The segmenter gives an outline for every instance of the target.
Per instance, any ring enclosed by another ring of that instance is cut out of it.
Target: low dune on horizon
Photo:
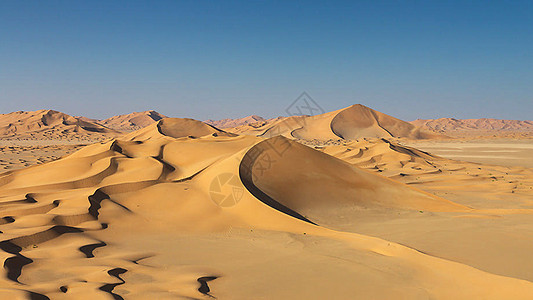
[[[296,116],[265,119],[258,116],[205,122],[184,118],[170,118],[151,110],[99,120],[71,116],[52,110],[0,114],[0,166],[6,170],[0,174],[0,244],[4,273],[0,280],[0,298],[27,299],[350,299],[531,299],[533,295],[533,262],[529,258],[533,248],[533,163],[529,157],[533,144],[527,135],[516,135],[513,149],[523,149],[516,163],[500,155],[510,141],[503,139],[485,139],[481,142],[498,147],[484,163],[451,155],[466,147],[488,148],[472,135],[458,137],[428,125],[406,122],[362,105],[356,105],[314,116]],[[495,132],[514,130],[528,122],[510,128],[494,127]]]

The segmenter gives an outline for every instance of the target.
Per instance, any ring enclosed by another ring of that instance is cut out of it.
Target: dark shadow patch
[[[90,203],[90,207],[88,209],[88,213],[96,219],[98,219],[99,214],[99,210],[101,207],[101,202],[104,200],[109,199],[109,196],[105,193],[103,192],[99,189],[97,189],[94,194],[89,196],[88,199]]]
[[[26,257],[20,254],[7,258],[4,262],[4,267],[7,271],[7,278],[13,281],[20,283],[18,279],[20,276],[22,272],[22,268],[27,265],[33,262],[33,260]]]
[[[79,248],[79,252],[80,251],[85,254],[87,258],[93,258],[94,256],[93,251],[97,248],[107,246],[107,244],[106,243],[102,241],[103,242],[93,244],[85,245]]]
[[[111,270],[110,271],[109,269],[108,274],[120,280],[122,282],[118,283],[110,284],[106,284],[100,287],[99,289],[112,295],[115,300],[124,300],[124,298],[112,292],[115,287],[124,284],[125,282],[121,277],[120,279],[120,275],[126,272],[127,272],[127,270],[122,268],[116,268]]]
[[[50,298],[42,294],[36,293],[37,292],[28,291],[29,297],[32,300],[50,300]]]
[[[211,291],[209,287],[207,282],[214,280],[218,278],[217,276],[204,276],[206,277],[201,277],[196,280],[200,283],[200,287],[198,289],[199,292],[210,297],[214,298],[214,296],[210,295],[209,292]]]

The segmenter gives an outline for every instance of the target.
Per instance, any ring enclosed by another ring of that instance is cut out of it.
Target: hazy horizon
[[[498,3],[449,1],[438,3],[399,4],[338,2],[331,4],[316,2],[283,2],[255,3],[235,1],[220,3],[186,1],[76,2],[2,1],[0,5],[0,113],[24,110],[53,109],[70,114],[102,119],[135,111],[155,110],[168,116],[207,119],[239,118],[254,114],[269,118],[286,115],[284,110],[305,90],[327,112],[359,103],[404,120],[442,118],[440,117],[533,120],[533,2]]]

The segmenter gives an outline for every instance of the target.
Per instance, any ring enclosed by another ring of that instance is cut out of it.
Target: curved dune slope
[[[528,299],[533,295],[533,283],[483,272],[466,265],[430,256],[405,246],[361,234],[331,230],[335,212],[348,218],[354,217],[348,212],[370,207],[385,210],[425,209],[429,210],[468,211],[464,207],[348,165],[340,160],[280,137],[266,140],[250,136],[232,136],[200,122],[180,119],[164,119],[158,123],[131,134],[127,138],[89,146],[62,159],[41,165],[0,174],[0,258],[3,262],[4,275],[0,280],[0,296],[27,299],[68,299],[91,298],[114,299],[199,299],[215,297],[222,299],[254,299],[260,294],[272,299],[351,299],[401,298],[416,299],[501,298]]]
[[[336,135],[345,139],[354,139],[366,137],[375,137],[379,138],[394,137],[404,137],[414,139],[422,139],[436,137],[439,135],[422,132],[420,129],[409,123],[382,113],[371,109],[362,105],[358,104],[345,109],[338,113],[331,122],[331,129]]]
[[[262,142],[253,147],[244,157],[240,167],[240,175],[244,182],[260,191],[257,197],[263,199],[265,193],[270,199],[264,202],[275,203],[273,207],[279,206],[280,210],[289,209],[295,217],[321,224],[326,224],[334,218],[345,217],[351,212],[375,208],[389,208],[434,211],[466,211],[468,208],[399,183],[352,166],[345,162],[280,136]]]

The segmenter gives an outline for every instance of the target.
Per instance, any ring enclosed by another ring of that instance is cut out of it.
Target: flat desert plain
[[[521,139],[482,139],[468,139],[445,141],[410,141],[408,144],[419,149],[424,150],[443,157],[457,160],[461,160],[485,164],[493,164],[507,166],[512,166],[533,168],[533,138]]]
[[[3,275],[0,279],[0,298],[18,299],[533,299],[533,168],[527,154],[509,164],[507,151],[530,151],[530,142],[520,142],[521,148],[494,141],[493,149],[479,141],[450,141],[402,121],[360,106],[353,107],[308,118],[302,123],[283,124],[278,120],[251,127],[223,130],[193,119],[164,118],[139,130],[107,138],[85,146],[63,145],[63,158],[37,164],[37,158],[48,154],[29,150],[17,153],[7,145],[2,146],[2,161],[14,161],[17,154],[38,157],[29,159],[0,174],[0,258],[3,262]],[[490,161],[467,159],[468,155],[477,155]],[[398,134],[406,134],[410,139],[397,139]],[[499,150],[484,155],[483,149]]]

